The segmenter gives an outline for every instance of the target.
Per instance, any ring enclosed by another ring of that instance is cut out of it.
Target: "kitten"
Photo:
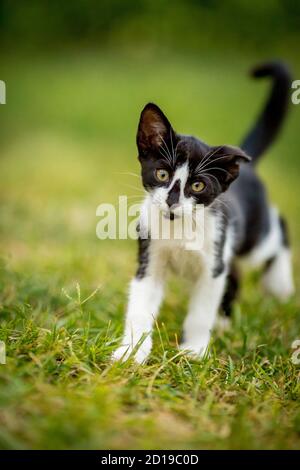
[[[187,317],[184,322],[182,348],[191,354],[200,357],[206,352],[219,308],[228,316],[238,290],[237,258],[246,260],[253,266],[263,265],[263,284],[266,290],[281,300],[289,298],[294,291],[288,235],[286,223],[275,208],[269,206],[264,186],[254,170],[259,158],[276,136],[287,110],[291,79],[288,71],[282,63],[274,62],[261,65],[253,71],[253,77],[272,77],[273,83],[270,96],[257,122],[239,148],[227,145],[211,146],[196,138],[177,133],[159,107],[151,103],[147,104],[141,114],[137,135],[137,144],[143,184],[147,194],[141,210],[138,267],[135,278],[131,281],[124,336],[121,345],[112,356],[114,360],[126,360],[131,354],[138,363],[144,362],[150,353],[152,344],[151,333],[163,296],[166,273],[169,266],[177,267],[180,272],[194,281]],[[201,205],[204,209],[203,225],[204,239],[198,250],[187,250],[187,240],[172,238],[168,240],[151,237],[153,228],[148,225],[146,214],[153,208],[174,224],[182,217],[183,212],[193,215],[196,208]]]

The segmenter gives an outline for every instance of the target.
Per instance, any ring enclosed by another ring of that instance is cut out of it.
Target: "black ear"
[[[137,134],[137,144],[140,155],[146,154],[149,150],[157,148],[163,144],[167,145],[172,144],[171,139],[174,139],[175,134],[169,121],[159,107],[152,103],[148,103],[144,108],[141,114]]]
[[[205,171],[210,173],[214,175],[218,180],[224,192],[232,182],[238,177],[239,173],[240,163],[245,162],[251,161],[251,158],[241,149],[237,147],[229,146],[225,145],[223,146],[213,147],[209,153],[209,156],[206,163],[204,163],[205,167]]]

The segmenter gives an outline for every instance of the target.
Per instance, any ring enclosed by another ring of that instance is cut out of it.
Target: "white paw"
[[[179,349],[183,351],[188,355],[195,359],[200,359],[204,357],[207,353],[208,343],[208,341],[204,343],[194,343],[186,341],[179,345]]]
[[[128,345],[123,345],[119,347],[113,352],[112,357],[111,357],[113,362],[121,361],[123,362],[127,360],[130,356],[132,354],[133,348]]]
[[[151,351],[152,342],[150,337],[145,339],[140,345],[124,344],[117,348],[112,355],[112,361],[116,362],[119,361],[124,362],[132,356],[136,363],[141,364],[145,362]]]
[[[280,282],[275,283],[269,276],[265,276],[262,281],[264,290],[278,299],[282,303],[286,302],[292,297],[295,292],[295,288],[292,280],[291,279],[283,280]]]
[[[279,252],[269,268],[265,273],[262,280],[263,288],[269,293],[276,297],[280,302],[285,302],[295,293],[295,289],[293,279],[291,257],[290,251],[286,248],[282,248]]]
[[[143,348],[143,344],[137,351],[134,357],[135,362],[139,363],[137,364],[141,364],[145,363],[150,353],[151,347],[149,349],[147,348]]]

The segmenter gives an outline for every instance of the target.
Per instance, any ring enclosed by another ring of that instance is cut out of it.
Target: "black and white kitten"
[[[260,156],[274,139],[279,129],[287,108],[291,80],[288,70],[280,63],[268,63],[258,67],[252,72],[255,77],[272,76],[273,85],[266,105],[254,126],[239,148],[226,145],[211,146],[194,137],[178,134],[158,106],[151,103],[147,104],[141,114],[137,135],[137,143],[142,172],[142,181],[147,193],[142,209],[142,215],[154,207],[175,223],[182,213],[182,209],[192,215],[197,205],[204,205],[204,240],[198,250],[186,250],[187,242],[184,238],[180,240],[151,239],[151,230],[141,215],[140,228],[148,232],[148,237],[139,237],[138,269],[135,278],[131,281],[124,336],[121,345],[114,353],[113,360],[126,360],[131,354],[139,364],[145,361],[152,347],[151,333],[162,299],[167,268],[171,265],[194,281],[188,313],[184,322],[183,341],[180,347],[195,355],[202,356],[208,347],[212,330],[220,307],[228,315],[238,289],[237,258],[245,259],[253,266],[263,265],[263,283],[266,290],[282,300],[287,299],[294,291],[289,244],[286,224],[275,208],[269,206],[264,186],[255,172],[255,164]]]

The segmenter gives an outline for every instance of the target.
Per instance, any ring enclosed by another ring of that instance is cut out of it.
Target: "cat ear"
[[[206,171],[208,171],[216,177],[221,185],[223,191],[225,191],[228,187],[239,175],[240,163],[245,162],[251,161],[251,158],[241,149],[237,147],[230,146],[224,145],[225,146],[214,147],[211,149]]]
[[[175,135],[171,125],[167,118],[158,106],[152,103],[148,103],[142,111],[138,127],[137,136],[137,144],[140,154],[146,154],[148,150],[156,148],[163,144],[168,145]]]

